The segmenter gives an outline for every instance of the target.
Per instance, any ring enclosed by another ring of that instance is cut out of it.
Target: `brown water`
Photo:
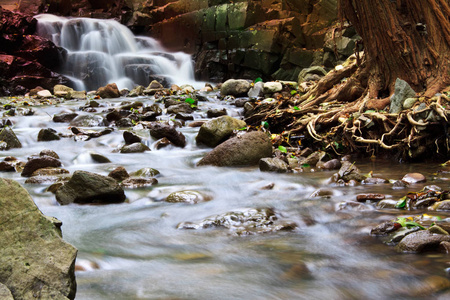
[[[76,141],[72,139],[50,142],[36,142],[39,129],[51,127],[60,132],[68,132],[68,125],[51,122],[53,114],[77,109],[85,102],[67,101],[59,105],[32,107],[36,112],[35,116],[9,118],[14,122],[14,130],[25,147],[2,152],[3,156],[12,155],[22,160],[45,149],[52,149],[58,153],[65,168],[72,173],[76,170],[85,170],[105,175],[118,166],[124,166],[130,173],[146,166],[158,169],[162,174],[156,186],[125,191],[129,203],[102,206],[58,205],[53,194],[45,191],[46,185],[24,185],[42,211],[61,220],[64,239],[79,249],[78,264],[86,266],[88,270],[76,273],[78,285],[77,299],[412,299],[449,298],[450,294],[445,289],[450,258],[445,254],[400,254],[381,240],[369,235],[370,229],[381,222],[406,213],[401,211],[377,211],[373,205],[366,205],[364,210],[339,210],[339,202],[354,201],[359,193],[374,192],[386,194],[388,198],[398,199],[408,192],[420,190],[423,185],[416,185],[404,190],[393,190],[390,184],[347,187],[331,187],[325,182],[334,172],[311,172],[284,174],[262,173],[257,167],[237,168],[195,167],[195,163],[210,149],[195,145],[196,128],[185,127],[181,129],[189,141],[185,149],[173,148],[137,154],[122,154],[113,152],[123,144],[122,130],[116,130],[111,134],[87,141]],[[237,236],[227,229],[177,230],[179,222],[198,221],[209,216],[240,209],[271,207],[285,218],[298,223],[298,228],[292,232],[284,232],[247,236]],[[449,181],[442,179],[432,180],[434,173],[441,168],[438,164],[397,164],[385,161],[357,161],[356,165],[365,173],[373,170],[374,174],[390,179],[399,179],[408,172],[421,172],[429,178],[429,183],[449,190]],[[166,203],[161,200],[171,192],[187,189],[200,191],[212,195],[212,200],[194,205]],[[211,98],[211,102],[200,103],[196,119],[202,119],[207,108],[225,106],[230,115],[237,116],[242,112],[233,106]],[[90,151],[108,156],[112,163],[98,165],[90,157]],[[319,188],[332,189],[333,196],[310,198],[311,194]],[[148,145],[153,146],[155,142],[146,130],[137,128],[137,132],[146,139]],[[105,107],[114,107],[126,99],[98,101]],[[24,183],[25,179],[16,173],[2,173],[1,175]],[[155,99],[138,98],[149,106]],[[270,190],[261,189],[271,183],[275,186]],[[99,268],[91,268],[88,264],[96,264]]]

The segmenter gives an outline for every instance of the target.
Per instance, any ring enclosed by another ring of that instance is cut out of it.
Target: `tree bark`
[[[385,97],[393,93],[396,78],[400,78],[408,82],[416,92],[423,92],[425,96],[432,96],[450,84],[450,19],[450,0],[339,0],[339,9],[341,20],[346,19],[353,25],[363,40],[366,60],[365,68],[369,75],[368,80],[368,90],[370,98]]]

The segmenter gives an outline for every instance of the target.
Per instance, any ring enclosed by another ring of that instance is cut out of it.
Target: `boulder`
[[[264,83],[260,81],[258,82],[256,82],[251,88],[248,93],[248,97],[252,98],[256,98],[261,97],[264,95]]]
[[[25,165],[23,170],[21,174],[21,176],[26,177],[30,177],[37,170],[43,168],[51,167],[55,168],[61,166],[61,162],[57,159],[53,157],[44,155],[45,156],[31,158]]]
[[[54,129],[48,128],[46,129],[41,129],[38,134],[37,141],[47,141],[60,140],[60,135],[59,137],[57,133]]]
[[[404,237],[399,243],[396,247],[397,250],[401,252],[411,252],[418,253],[437,250],[441,242],[450,242],[450,236],[441,234],[434,234],[427,230],[421,230],[423,231],[418,231],[410,234]]]
[[[130,131],[124,131],[123,133],[123,137],[126,145],[129,145],[135,143],[139,143],[143,140],[141,138],[132,132]]]
[[[178,147],[185,147],[186,143],[186,139],[184,135],[181,133],[177,131],[175,127],[165,123],[152,123],[150,126],[150,135],[155,138],[157,139],[166,138],[173,144]]]
[[[229,116],[223,116],[211,120],[203,124],[200,129],[196,138],[196,142],[200,144],[204,144],[210,147],[214,147],[218,145],[222,142],[229,138],[233,133],[233,131],[241,128],[246,126],[246,122],[234,118]]]
[[[125,145],[120,149],[120,153],[141,153],[146,151],[150,151],[150,148],[144,144],[140,142],[136,142],[136,143]]]
[[[56,200],[62,205],[66,205],[72,203],[87,204],[92,203],[99,204],[120,203],[124,202],[126,198],[124,192],[115,179],[86,171],[75,171],[70,180],[56,191]]]
[[[102,98],[117,98],[121,97],[120,91],[115,83],[113,83],[109,84],[105,85],[107,86],[101,87],[97,90],[96,94]]]
[[[55,114],[53,117],[53,122],[64,123],[68,123],[72,121],[72,120],[78,116],[78,114],[76,113],[61,113],[59,114]]]
[[[2,222],[0,234],[0,282],[9,289],[14,299],[75,299],[76,285],[74,269],[77,250],[72,246],[61,239],[61,222],[54,218],[47,217],[42,214],[34,203],[27,191],[16,182],[8,179],[0,179],[0,218]],[[0,299],[8,299],[8,292],[0,286]]]
[[[8,288],[8,287],[1,283],[0,284],[0,299],[7,300],[14,300],[13,296],[12,296],[11,292]]]
[[[9,126],[5,127],[0,131],[0,141],[6,143],[6,149],[15,148],[21,148],[22,146],[21,142],[19,140],[13,131]]]
[[[198,166],[206,165],[223,166],[235,166],[256,165],[261,158],[272,156],[272,144],[267,134],[259,131],[251,132],[229,139],[216,147],[198,162]]]
[[[259,168],[261,171],[270,172],[285,173],[289,171],[289,167],[288,164],[279,158],[262,158],[259,162]]]
[[[246,80],[241,79],[235,80],[237,79],[229,79],[222,84],[220,91],[223,96],[229,95],[236,96],[246,96],[249,91],[251,87],[250,82]]]

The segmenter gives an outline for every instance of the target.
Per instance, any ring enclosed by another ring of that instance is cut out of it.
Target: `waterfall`
[[[147,86],[154,79],[166,85],[173,83],[182,84],[191,84],[195,83],[193,65],[190,55],[182,52],[172,53],[166,52],[156,40],[148,37],[137,37],[125,26],[113,20],[104,20],[85,18],[68,18],[47,14],[42,14],[34,17],[38,20],[38,34],[51,40],[57,45],[66,49],[68,53],[65,64],[61,73],[72,81],[72,87],[78,90],[94,90],[109,83],[116,83],[119,89],[127,88],[131,89],[137,85]]]

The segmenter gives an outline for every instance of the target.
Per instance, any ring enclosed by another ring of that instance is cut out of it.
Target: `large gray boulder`
[[[198,134],[196,138],[196,142],[200,144],[204,144],[210,147],[214,147],[218,145],[225,140],[231,136],[234,130],[247,126],[245,122],[234,118],[229,116],[223,116],[211,120],[203,124],[200,128]]]
[[[200,166],[204,165],[225,166],[235,166],[256,165],[261,158],[272,156],[272,145],[270,139],[265,133],[258,131],[254,132],[250,132],[230,139],[220,144],[199,161],[198,165]]]
[[[91,203],[101,204],[118,203],[124,202],[126,198],[124,192],[115,179],[86,171],[75,171],[70,180],[56,191],[56,199],[60,204],[65,205],[72,203],[86,204]]]
[[[72,246],[62,240],[60,228],[61,224],[58,220],[44,216],[36,206],[27,191],[15,181],[0,178],[0,218],[1,222],[0,239],[0,282],[6,286],[16,300],[27,299],[75,299],[76,285],[74,269],[77,250]],[[8,292],[4,287],[0,287],[0,299],[8,299]]]
[[[222,95],[243,96],[247,95],[251,87],[251,83],[246,80],[240,79],[229,79],[223,83],[220,90]]]
[[[391,96],[390,101],[390,113],[400,113],[403,109],[403,104],[406,99],[415,97],[416,93],[407,82],[399,78],[397,78],[395,84],[395,90],[393,95]]]

